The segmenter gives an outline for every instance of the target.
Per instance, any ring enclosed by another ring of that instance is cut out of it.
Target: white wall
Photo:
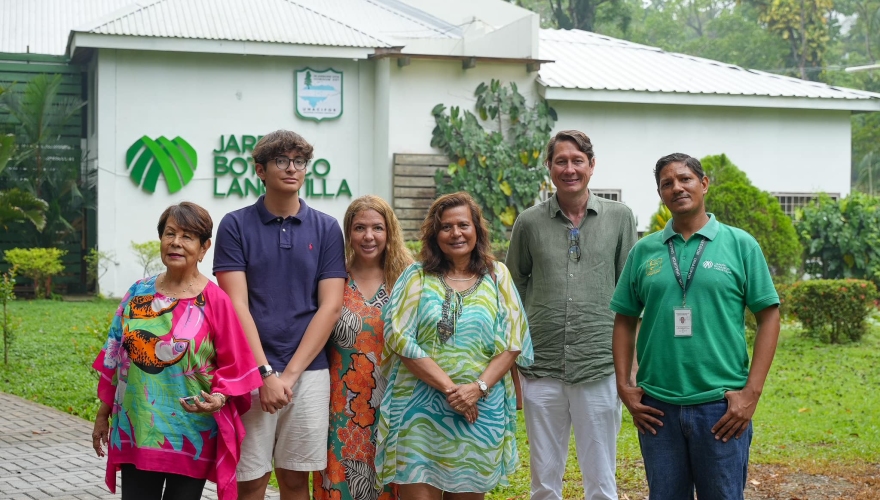
[[[110,269],[100,282],[103,294],[119,296],[142,274],[134,259],[129,243],[157,239],[156,224],[161,213],[168,205],[186,200],[201,204],[212,214],[216,231],[223,214],[255,202],[257,196],[221,198],[214,195],[213,150],[219,147],[219,136],[261,135],[280,128],[295,130],[315,146],[315,158],[327,159],[332,167],[327,183],[330,189],[346,178],[354,197],[372,192],[372,121],[360,118],[360,113],[372,113],[373,77],[367,62],[274,57],[148,52],[101,49],[98,54],[97,77],[98,134],[100,142],[91,153],[98,161],[98,246],[100,250],[114,252],[119,264]],[[154,139],[163,135],[170,139],[180,135],[197,151],[198,164],[193,181],[172,196],[161,178],[154,194],[145,193],[130,180],[125,163],[126,149],[144,134]],[[294,111],[294,71],[307,66],[320,71],[329,67],[344,72],[344,110],[341,118],[318,123],[297,117]],[[340,219],[351,198],[323,199],[305,197],[310,205]],[[206,276],[211,274],[213,253],[209,252],[200,269]],[[362,69],[367,73],[364,78],[359,77]]]
[[[559,119],[554,130],[577,129],[585,132],[593,141],[598,163],[589,186],[595,189],[622,189],[622,200],[634,210],[640,231],[646,228],[659,203],[653,171],[656,161],[667,153],[680,152],[699,158],[707,155],[724,153],[745,172],[756,186],[767,191],[804,192],[835,192],[845,196],[850,191],[850,113],[846,111],[825,111],[597,103],[553,101],[552,105],[558,113]]]
[[[475,68],[463,70],[460,61],[413,60],[409,66],[399,67],[392,61],[388,69],[390,74],[388,139],[389,143],[387,164],[391,165],[393,153],[436,154],[443,152],[430,147],[430,143],[435,123],[431,111],[436,105],[442,103],[448,108],[458,106],[465,110],[473,112],[475,102],[474,91],[480,83],[488,83],[494,78],[505,84],[516,82],[520,93],[531,103],[537,94],[535,84],[538,72],[528,73],[525,64],[478,63]],[[391,177],[387,180],[390,191]]]

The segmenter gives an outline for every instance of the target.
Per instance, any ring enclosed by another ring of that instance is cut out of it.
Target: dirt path
[[[806,470],[800,468],[776,465],[750,465],[748,485],[745,492],[745,500],[880,500],[880,463],[849,467],[813,468]],[[621,493],[620,500],[649,500],[646,486],[644,491]]]

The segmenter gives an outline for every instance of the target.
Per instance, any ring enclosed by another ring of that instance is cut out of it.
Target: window
[[[777,198],[784,213],[792,218],[795,214],[796,210],[806,206],[819,197],[821,193],[794,193],[774,192],[773,195]],[[837,201],[840,197],[839,193],[824,193],[832,199]]]
[[[621,189],[596,189],[591,191],[592,193],[600,197],[614,201],[621,202]]]

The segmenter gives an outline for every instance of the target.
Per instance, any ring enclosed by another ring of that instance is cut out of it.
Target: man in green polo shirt
[[[515,222],[506,261],[527,313],[535,356],[535,363],[527,368],[520,368],[526,428],[530,445],[531,500],[561,500],[563,477],[573,427],[578,459],[583,479],[584,497],[590,500],[616,500],[616,439],[621,426],[622,407],[616,391],[611,345],[614,316],[608,305],[628,254],[636,240],[635,221],[631,210],[624,204],[604,199],[591,193],[588,187],[596,162],[590,138],[581,131],[567,130],[558,133],[549,141],[546,152],[546,164],[556,191],[549,199],[524,211]]]
[[[752,431],[752,419],[774,355],[779,332],[779,300],[759,244],[747,232],[721,223],[705,210],[704,198],[710,183],[697,159],[678,152],[659,159],[654,173],[659,195],[673,216],[663,231],[649,235],[638,242],[629,255],[610,306],[616,314],[613,337],[613,353],[618,393],[637,425],[651,499],[691,499],[695,489],[700,500],[743,499]],[[747,306],[756,316],[758,327],[751,367],[744,334],[744,311]],[[634,347],[638,363],[636,381],[631,380]],[[643,312],[643,320],[636,341],[636,323]]]

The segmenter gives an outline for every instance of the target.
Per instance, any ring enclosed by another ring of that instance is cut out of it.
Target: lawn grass
[[[0,391],[10,393],[92,421],[99,405],[96,394],[97,376],[91,366],[105,339],[110,316],[118,305],[117,301],[97,299],[89,302],[33,301],[15,301],[9,304],[8,310],[16,329],[9,355],[9,364],[5,366],[0,365]]]
[[[880,413],[877,408],[880,381],[880,327],[874,325],[860,343],[829,346],[804,338],[795,325],[784,325],[775,361],[755,418],[755,433],[751,454],[752,464],[784,465],[812,470],[880,463]],[[11,304],[10,312],[18,326],[7,367],[0,365],[0,390],[91,420],[98,406],[95,391],[97,380],[90,366],[104,339],[109,316],[117,306],[115,301],[95,300],[87,302],[17,301]],[[636,433],[625,411],[624,420],[618,442],[618,483],[620,491],[634,498],[646,489]],[[521,414],[518,441],[522,466],[512,478],[510,486],[497,489],[487,496],[491,499],[527,498],[529,489],[528,445]],[[565,474],[564,498],[582,498],[579,472],[572,443]]]

